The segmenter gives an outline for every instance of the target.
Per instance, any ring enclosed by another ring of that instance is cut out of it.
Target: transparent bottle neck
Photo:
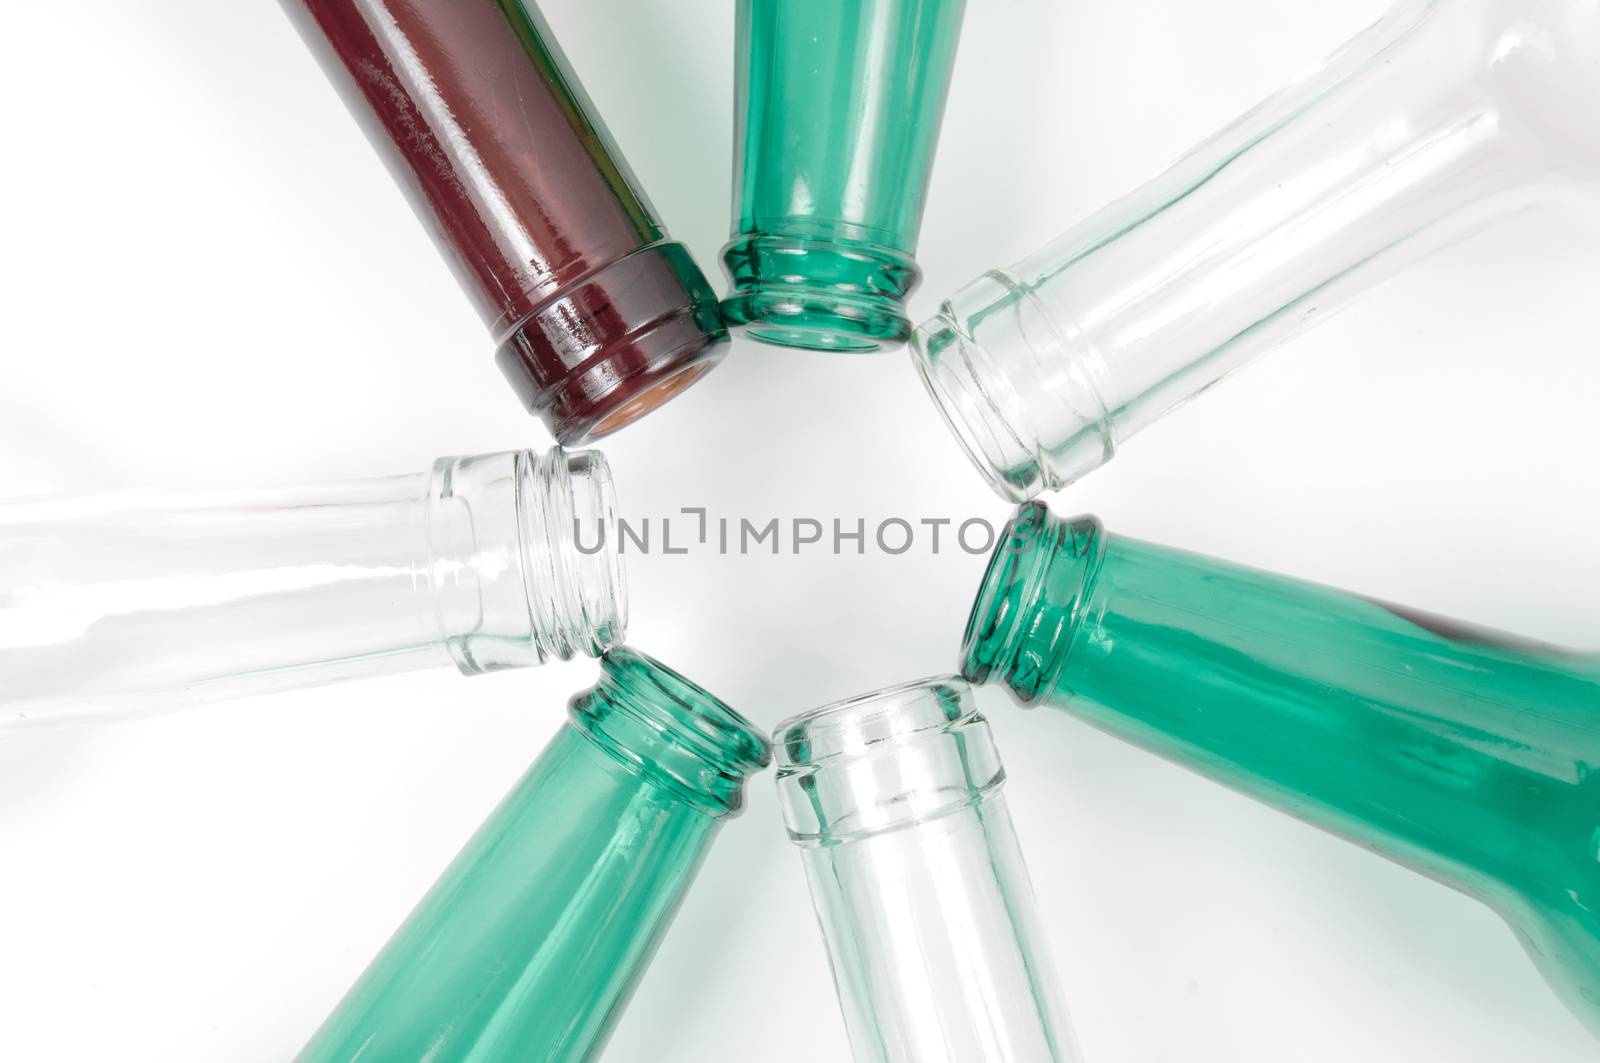
[[[621,638],[626,620],[617,545],[602,527],[615,515],[610,473],[597,453],[552,451],[542,456],[523,451],[440,460],[431,473],[275,489],[188,494],[135,494],[0,502],[0,719],[14,721],[144,713],[227,698],[453,662],[467,674],[601,651]]]
[[[838,844],[927,820],[974,804],[999,789],[1005,777],[986,721],[974,709],[967,684],[956,677],[911,683],[819,709],[781,724],[777,738],[779,791],[791,838],[801,845]]]
[[[1264,350],[1327,316],[1353,295],[1491,219],[1575,188],[1591,189],[1600,166],[1600,133],[1555,113],[1596,92],[1600,11],[1580,0],[1405,2],[1310,75],[1256,108],[1145,186],[1009,269],[991,271],[950,299],[912,338],[913,357],[935,401],[970,456],[998,492],[1014,501],[1069,484],[1110,459],[1122,441]]]
[[[1063,1063],[1078,1058],[1036,920],[1034,897],[1002,792],[1004,774],[987,722],[976,709],[969,685],[955,676],[906,684],[827,707],[779,725],[777,786],[790,838],[800,847],[854,1053],[861,1063],[919,1063],[932,1060],[968,1063]]]
[[[556,448],[543,455],[520,451],[462,458],[444,458],[436,462],[428,481],[426,570],[440,638],[465,675],[581,655],[598,656],[621,639],[627,623],[621,563],[611,531],[615,524],[616,506],[610,469],[597,451],[569,452]]]

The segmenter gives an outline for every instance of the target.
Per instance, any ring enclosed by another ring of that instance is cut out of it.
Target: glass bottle
[[[903,302],[921,276],[913,257],[964,10],[964,0],[738,0],[736,21],[735,232],[722,257],[735,290],[723,303],[724,317],[756,339],[787,346],[844,351],[867,351],[902,342],[911,330]]]
[[[1586,0],[1406,0],[1316,71],[1251,111],[1158,177],[1009,269],[993,270],[951,297],[912,339],[913,359],[946,419],[992,487],[1014,501],[1069,484],[1109,460],[1119,443],[1264,350],[1327,316],[1357,293],[1493,217],[1589,190],[1600,173],[1600,131],[1583,102],[1600,99],[1600,7]]]
[[[764,736],[718,700],[646,655],[621,647],[605,655],[598,685],[572,698],[569,722],[470,841],[299,1055],[300,1063],[345,1063],[352,1060],[426,1060],[430,1063],[486,1063],[492,1059],[568,1063],[595,1058],[669,924],[724,818],[740,811],[744,779],[767,764],[770,750]]]
[[[718,315],[715,294],[683,245],[669,239],[532,0],[451,3],[410,0],[283,0],[284,6],[413,204],[492,333],[500,366],[521,400],[563,443],[573,444],[620,429],[691,384],[725,354],[727,335]]]
[[[973,680],[1002,679],[1021,701],[1063,707],[1093,724],[1486,902],[1509,922],[1548,981],[1590,1029],[1600,1035],[1600,706],[1600,660],[1365,598],[1106,534],[1095,519],[1060,520],[1033,502],[1020,511],[997,546],[965,635],[963,673]]]
[[[975,709],[967,682],[951,676],[911,683],[820,709],[782,723],[777,733],[778,789],[790,837],[800,847],[856,1063],[1059,1063],[1078,1059],[1036,923],[1033,894],[1003,795],[1004,772],[987,722]]]
[[[542,457],[526,450],[436,461],[429,473],[300,487],[207,494],[122,494],[0,502],[0,724],[147,711],[434,665],[454,664],[465,675],[598,653],[622,639],[626,621],[621,564],[609,526],[615,517],[611,472],[599,452],[552,450]]]

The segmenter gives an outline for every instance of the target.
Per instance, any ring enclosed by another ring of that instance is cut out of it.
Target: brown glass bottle
[[[498,346],[497,361],[525,405],[568,445],[617,430],[684,389],[723,355],[727,338],[712,290],[683,245],[669,240],[531,0],[282,0],[292,18],[399,181],[484,317]]]

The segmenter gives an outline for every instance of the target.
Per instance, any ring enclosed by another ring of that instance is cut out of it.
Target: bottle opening
[[[905,297],[916,285],[921,274],[909,255],[884,245],[820,230],[814,235],[762,233],[738,235],[725,249],[723,259],[735,290],[722,304],[723,315],[730,325],[745,326],[749,338],[781,346],[846,353],[867,353],[903,342],[912,330],[904,308]]]
[[[875,342],[863,340],[839,327],[837,315],[822,323],[817,323],[812,315],[797,315],[796,323],[779,327],[770,325],[747,328],[746,336],[767,344],[802,349],[835,351],[842,353],[867,353],[881,350],[881,345]],[[813,319],[801,324],[801,318]]]
[[[1014,503],[1069,484],[1111,459],[1115,449],[1112,417],[1103,400],[1101,358],[1080,332],[1006,271],[991,271],[945,301],[938,314],[915,330],[909,343],[913,361],[932,399],[971,460],[997,493]]]
[[[681,370],[656,383],[602,418],[588,433],[588,438],[595,439],[609,435],[625,427],[659,407],[689,388],[712,366],[708,363],[700,363]]]
[[[1020,410],[1020,400],[1005,397],[1000,380],[986,385],[987,374],[981,367],[986,356],[970,337],[963,335],[957,322],[947,309],[913,331],[908,348],[919,375],[936,408],[970,461],[996,493],[1012,503],[1026,500],[1045,489],[1045,477],[1028,443],[1017,432],[1004,407]]]
[[[574,697],[570,705],[573,721],[601,747],[628,768],[642,774],[713,817],[734,814],[742,807],[743,780],[771,762],[771,745],[761,731],[720,700],[660,662],[627,646],[609,650],[602,659],[602,675],[594,687]]]
[[[1022,702],[1030,702],[1052,691],[1064,667],[1066,655],[1103,556],[1104,538],[1099,521],[1089,517],[1068,521],[1054,517],[1043,503],[1033,502],[1021,506],[998,539],[968,618],[962,644],[962,674],[971,681],[984,682],[996,671]]]
[[[559,443],[572,446],[621,429],[683,391],[726,354],[728,335],[718,312],[716,296],[682,244],[664,240],[629,253],[540,304],[534,312],[506,327],[495,359],[525,406],[544,421]]]
[[[987,723],[976,709],[969,684],[955,676],[924,679],[830,705],[796,717],[779,726],[777,748],[779,793],[792,839],[804,845],[842,842],[918,823],[974,805],[999,787],[1004,777]]]
[[[545,653],[565,660],[579,653],[597,657],[624,639],[627,625],[627,599],[622,558],[610,530],[616,528],[617,504],[612,472],[602,453],[592,450],[570,452],[557,447],[538,457],[524,451],[523,490],[519,492],[519,510],[523,516],[526,591],[537,643]]]
[[[747,337],[772,345],[844,353],[872,353],[903,341],[911,329],[898,299],[882,296],[858,298],[830,291],[794,285],[758,285],[728,298],[722,308],[730,324],[745,324]]]
[[[534,665],[581,654],[598,656],[623,638],[627,623],[624,572],[614,536],[603,533],[615,525],[616,504],[611,471],[599,452],[554,449],[543,455],[520,451],[438,460],[429,481],[426,570],[440,635],[463,674]]]

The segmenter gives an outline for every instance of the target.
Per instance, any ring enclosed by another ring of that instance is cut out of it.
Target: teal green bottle
[[[1490,905],[1511,924],[1545,977],[1593,1033],[1600,1028],[1600,660],[1348,594],[1106,534],[1093,517],[1061,521],[1036,502],[1019,510],[992,558],[966,630],[963,671],[969,679],[1000,678],[1022,702],[1063,707],[1098,727],[1415,869]]]
[[[734,291],[723,303],[724,318],[758,340],[794,347],[861,352],[901,342],[911,333],[903,302],[921,277],[914,258],[925,198],[964,11],[964,0],[738,0],[736,20],[735,233],[723,253]]]
[[[607,653],[598,685],[574,697],[568,723],[472,839],[297,1058],[304,1063],[468,1063],[534,1060],[565,1063],[594,1059],[677,908],[722,820],[740,810],[744,779],[769,761],[768,741],[732,710],[661,664],[626,648]]]

